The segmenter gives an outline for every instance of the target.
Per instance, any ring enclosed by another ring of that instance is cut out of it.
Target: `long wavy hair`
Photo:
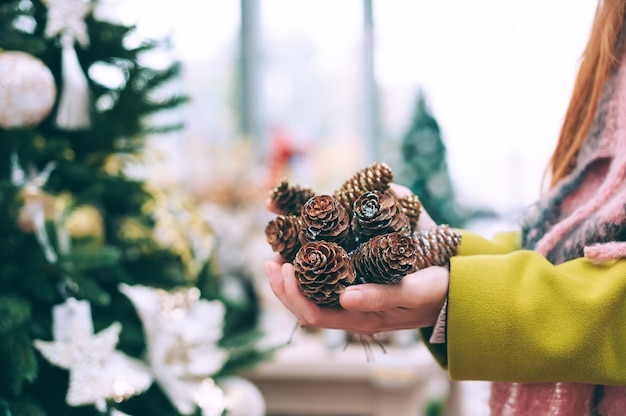
[[[598,0],[598,3],[588,42],[582,55],[578,73],[575,81],[571,98],[564,119],[557,145],[549,163],[547,171],[550,175],[550,188],[556,184],[575,168],[577,154],[591,126],[596,109],[603,86],[612,69],[619,65],[624,46],[621,37],[626,9],[626,0]]]

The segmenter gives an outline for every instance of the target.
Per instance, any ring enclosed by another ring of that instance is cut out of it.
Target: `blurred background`
[[[0,325],[0,367],[0,411],[7,415],[217,415],[241,416],[486,415],[487,384],[479,382],[451,383],[420,341],[416,330],[382,334],[376,342],[339,331],[302,329],[270,293],[262,263],[274,256],[263,230],[272,216],[263,203],[281,178],[329,194],[356,171],[378,161],[390,166],[396,182],[411,188],[437,222],[470,229],[489,237],[496,231],[511,230],[541,193],[544,171],[555,144],[597,1],[397,0],[99,0],[1,0],[0,7],[0,207],[3,211],[0,227],[0,311],[9,318]],[[95,369],[52,354],[46,345],[78,346],[115,321],[121,322],[118,350],[136,360],[132,382],[119,391],[120,367]],[[74,77],[83,70],[92,93],[91,124],[75,127],[52,120],[64,106],[60,98],[73,79],[66,65],[72,50],[77,56]],[[48,108],[19,107],[32,82],[50,94]],[[80,305],[83,335],[72,338],[63,329],[63,313],[75,313]],[[76,391],[76,372],[99,379],[87,389]],[[207,302],[220,302],[224,309],[210,312]],[[21,71],[17,65],[27,65],[33,76]],[[92,44],[80,43],[88,32]],[[209,366],[205,357],[219,357]],[[197,339],[207,332],[216,337]]]
[[[184,63],[184,88],[192,95],[192,103],[186,109],[187,128],[181,140],[163,140],[178,180],[204,181],[204,170],[212,167],[213,148],[250,146],[256,161],[267,166],[282,146],[292,147],[289,177],[316,187],[330,188],[352,171],[372,161],[383,161],[400,170],[402,140],[410,127],[419,91],[424,93],[431,111],[438,122],[447,151],[447,164],[458,198],[467,204],[488,207],[505,216],[534,201],[539,193],[543,172],[556,139],[595,6],[595,1],[581,1],[574,5],[564,1],[515,3],[484,0],[469,3],[461,1],[309,1],[267,0],[226,2],[209,0],[154,1],[129,0],[110,3],[118,15],[151,36],[171,36],[174,54]]]

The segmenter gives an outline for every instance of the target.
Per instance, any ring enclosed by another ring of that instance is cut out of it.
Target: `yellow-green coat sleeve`
[[[505,232],[501,232],[494,235],[493,239],[487,239],[475,233],[469,231],[459,230],[462,235],[461,243],[457,252],[457,256],[464,256],[482,254],[506,254],[519,249],[521,244],[519,231]]]
[[[597,266],[583,257],[554,266],[542,256],[532,251],[517,251],[504,255],[459,256],[451,260],[451,275],[447,316],[448,366],[451,378],[525,382],[567,381],[600,384],[626,384],[626,259]]]
[[[564,381],[611,385],[626,384],[626,260],[613,261],[598,266],[583,257],[554,266],[541,255],[531,251],[519,250],[506,254],[471,254],[471,239],[481,237],[473,236],[465,241],[465,250],[451,259],[451,273],[448,299],[446,344],[430,346],[435,356],[449,371],[451,378],[457,380],[481,380],[522,382],[526,383]]]
[[[469,256],[479,254],[505,254],[520,248],[520,235],[519,231],[505,232],[498,233],[491,239],[487,239],[476,233],[465,230],[458,230],[462,235],[461,243],[457,251],[457,256]],[[430,351],[436,359],[443,367],[447,367],[447,348],[446,344],[432,344],[428,342],[433,332],[433,327],[428,328],[423,328],[420,330],[421,336]]]

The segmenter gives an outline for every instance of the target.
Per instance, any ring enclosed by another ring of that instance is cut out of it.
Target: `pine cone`
[[[299,215],[304,204],[314,195],[314,191],[309,188],[298,186],[300,185],[290,185],[286,179],[282,179],[270,192],[270,199],[274,206],[277,213],[281,215]]]
[[[411,230],[416,230],[419,219],[421,212],[422,205],[417,195],[412,194],[402,197],[397,197],[399,202],[402,207],[403,211],[409,219]]]
[[[446,265],[451,257],[456,254],[459,245],[461,240],[461,234],[444,224],[445,225],[439,225],[433,230],[424,230],[413,233],[413,237],[417,244],[418,257],[416,263],[416,270],[422,269],[431,266],[441,266]]]
[[[397,283],[405,276],[415,270],[415,262],[418,254],[416,242],[411,236],[396,232],[376,236],[359,246],[351,255],[357,279],[362,283],[374,283],[393,284]]]
[[[410,226],[409,219],[404,212],[402,207],[392,192],[388,190],[384,192],[376,191],[368,191],[362,194],[355,202],[353,208],[352,229],[357,243],[362,243],[368,240],[374,236],[394,232],[398,232],[410,234],[411,230]]]
[[[326,306],[335,306],[339,304],[339,296],[345,288],[353,283],[355,278],[353,265],[345,249],[335,243],[326,241],[313,241],[304,244],[297,254],[293,263],[296,277],[302,294],[316,304]]]
[[[340,245],[347,241],[350,233],[350,222],[348,214],[342,206],[333,196],[327,195],[316,195],[308,200],[303,206],[300,217],[301,222],[300,239],[302,244],[311,241],[317,241],[322,240],[335,242]]]
[[[378,162],[358,171],[350,178],[343,183],[333,194],[351,215],[353,204],[364,192],[376,190],[382,192],[387,190],[393,178],[393,174],[391,170],[386,164]]]
[[[301,246],[299,238],[300,228],[300,224],[299,217],[294,215],[286,216],[280,215],[268,223],[265,229],[266,240],[270,245],[273,251],[279,254],[289,262],[292,262]]]

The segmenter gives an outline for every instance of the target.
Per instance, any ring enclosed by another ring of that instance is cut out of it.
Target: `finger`
[[[407,275],[397,284],[365,284],[350,286],[340,295],[340,303],[345,309],[359,311],[383,311],[394,308],[427,308],[441,306],[446,296],[449,280],[449,272],[445,267],[432,266]]]
[[[363,284],[348,287],[340,296],[340,302],[342,307],[348,310],[363,311],[380,311],[398,306],[398,300],[401,294],[400,285]]]
[[[404,197],[412,195],[413,193],[410,189],[404,186],[394,183],[390,183],[389,186],[396,195],[401,198]]]
[[[443,304],[448,293],[449,281],[449,271],[446,267],[436,266],[431,266],[408,275],[402,280],[403,286],[403,298],[398,301],[403,305],[411,307],[417,304],[421,305],[426,308],[431,307],[440,308]]]
[[[398,294],[398,309],[411,312],[412,313],[402,316],[415,327],[422,327],[434,325],[443,307],[448,293],[449,275],[447,268],[436,266],[432,266],[408,275],[403,278],[401,282],[403,289]]]
[[[278,273],[280,268],[280,256],[276,256],[275,260],[269,260],[264,263],[264,270],[266,274],[267,277],[270,278],[274,275]]]
[[[320,306],[305,297],[301,291],[293,270],[293,265],[287,263],[282,266],[284,295],[289,309],[295,316],[300,324],[305,327],[317,327],[342,329],[359,328],[363,325],[363,321],[362,316],[352,316],[354,313],[350,311],[346,311],[339,308]]]
[[[266,209],[271,212],[277,214],[281,214],[281,213],[274,200],[271,197],[266,199],[265,204]]]
[[[426,210],[422,209],[418,220],[417,228],[420,230],[430,230],[436,228],[437,224],[436,223],[430,216]]]
[[[274,261],[280,265],[281,265],[287,262],[287,261],[283,256],[279,255],[277,255]]]
[[[318,321],[317,317],[320,312],[320,307],[315,304],[304,296],[301,291],[297,279],[295,278],[293,265],[289,263],[284,263],[282,267],[283,280],[285,296],[289,305],[289,308],[303,326],[318,326]]]
[[[269,261],[264,264],[266,274],[269,279],[270,286],[274,294],[282,301],[283,298],[285,298],[285,294],[283,278],[280,264],[275,262]]]

